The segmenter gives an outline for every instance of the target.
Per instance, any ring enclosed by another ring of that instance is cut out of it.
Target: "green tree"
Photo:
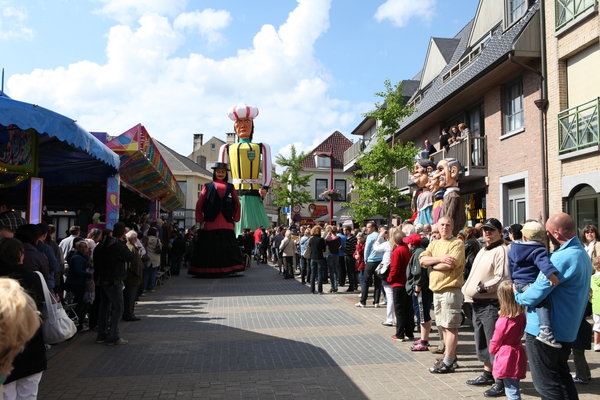
[[[395,177],[395,171],[403,167],[411,168],[418,150],[414,146],[412,142],[403,142],[395,139],[394,135],[400,127],[400,122],[415,110],[411,107],[405,104],[401,82],[393,86],[388,78],[384,83],[386,92],[378,92],[374,95],[384,100],[375,104],[375,109],[362,115],[379,122],[375,136],[371,142],[359,156],[356,162],[360,169],[353,178],[357,195],[352,197],[351,202],[344,204],[352,209],[352,213],[356,220],[362,221],[374,215],[381,215],[391,220],[393,215],[408,216],[409,212],[396,206],[399,199],[409,197],[401,195],[399,189],[394,185]]]
[[[280,182],[280,187],[274,188],[278,206],[281,207],[289,205],[293,208],[296,205],[301,205],[308,204],[314,201],[309,192],[303,189],[309,184],[313,174],[301,174],[304,170],[301,164],[310,154],[302,152],[298,155],[294,146],[292,144],[290,158],[285,158],[279,153],[276,158],[276,164],[283,168],[283,174],[274,173],[274,177]]]

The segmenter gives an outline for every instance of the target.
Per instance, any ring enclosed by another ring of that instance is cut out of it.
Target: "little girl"
[[[493,366],[493,377],[503,379],[504,383],[506,396],[510,400],[521,399],[519,388],[519,381],[526,377],[527,362],[526,353],[521,341],[526,324],[526,318],[524,312],[524,308],[516,303],[513,290],[512,282],[508,281],[502,282],[497,291],[500,306],[499,317],[495,325],[494,335],[490,342],[489,348],[489,352],[495,355]]]

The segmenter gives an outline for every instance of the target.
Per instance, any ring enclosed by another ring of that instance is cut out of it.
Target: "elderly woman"
[[[143,264],[141,256],[140,248],[137,244],[138,238],[136,231],[132,230],[126,233],[127,247],[133,254],[133,258],[131,262],[127,264],[127,277],[124,281],[125,288],[123,292],[124,300],[124,305],[123,320],[128,321],[138,321],[141,319],[135,316],[134,309],[138,289],[142,282],[143,274]]]
[[[74,310],[78,318],[78,331],[86,331],[89,329],[84,326],[84,320],[87,313],[88,303],[84,301],[84,297],[87,280],[93,277],[93,274],[87,271],[88,267],[92,261],[88,254],[88,243],[84,240],[80,240],[75,245],[75,251],[68,261],[69,267],[66,282],[67,286],[73,293],[76,305]]]
[[[292,237],[292,232],[288,229],[285,234],[285,237],[282,241],[279,247],[283,260],[284,272],[284,279],[294,279],[294,257],[296,249],[296,244]]]

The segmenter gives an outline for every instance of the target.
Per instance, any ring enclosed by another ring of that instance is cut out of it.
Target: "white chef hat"
[[[253,119],[257,117],[259,113],[258,108],[248,105],[244,103],[241,103],[228,109],[228,114],[229,118],[233,121],[239,119],[248,118]]]

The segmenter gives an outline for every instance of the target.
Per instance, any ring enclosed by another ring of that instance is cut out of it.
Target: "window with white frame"
[[[506,85],[503,92],[504,104],[504,125],[503,130],[504,134],[508,134],[520,130],[524,128],[524,111],[523,88],[522,76],[516,80]]]
[[[528,0],[507,0],[507,26],[511,25],[523,16],[527,10],[527,6]]]
[[[325,201],[325,199],[321,196],[323,192],[327,189],[328,180],[326,179],[315,179],[315,199],[316,199],[320,201]]]
[[[340,179],[335,179],[334,183],[335,187],[334,188],[341,192],[341,197],[336,201],[345,201],[346,199],[346,183],[347,183],[345,179],[344,180]]]
[[[213,150],[217,149],[216,148],[216,144],[215,143],[211,143],[210,145],[210,149]]]
[[[508,220],[511,225],[516,223],[523,224],[526,220],[526,205],[525,186],[523,181],[511,185],[507,187],[508,196]]]
[[[330,168],[331,162],[331,158],[327,157],[316,157],[317,161],[317,168]]]

